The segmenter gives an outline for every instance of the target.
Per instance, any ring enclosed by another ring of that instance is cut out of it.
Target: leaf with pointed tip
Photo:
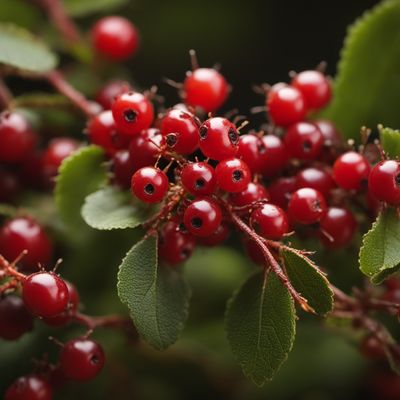
[[[157,253],[157,236],[149,236],[133,246],[124,259],[119,268],[117,289],[119,297],[128,307],[135,326],[139,334],[144,340],[157,349],[161,350],[165,349],[174,343],[182,330],[188,314],[188,306],[190,295],[190,290],[179,269],[159,265]]]
[[[380,131],[380,138],[383,149],[387,155],[391,158],[400,158],[400,131],[389,128],[382,128]]]
[[[261,271],[252,275],[233,296],[228,304],[225,321],[228,338],[233,352],[240,364],[246,376],[250,378],[254,383],[260,386],[271,379],[286,359],[292,347],[295,336],[295,310],[293,300],[286,288],[273,272]]]

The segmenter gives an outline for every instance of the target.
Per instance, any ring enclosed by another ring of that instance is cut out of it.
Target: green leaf
[[[31,29],[36,27],[42,22],[43,18],[39,8],[34,6],[33,4],[29,4],[26,0],[0,0],[0,22],[5,22],[9,23],[11,21],[16,24],[23,27]]]
[[[60,216],[67,227],[78,234],[82,228],[86,227],[80,213],[81,208],[87,195],[98,189],[99,186],[106,181],[106,168],[102,164],[104,160],[104,152],[100,147],[91,145],[80,149],[64,160],[59,170],[59,173],[56,179],[55,198],[56,203]]]
[[[363,244],[360,250],[359,258],[360,268],[362,272],[370,278],[373,283],[379,284],[390,275],[396,272],[400,267],[400,220],[397,215],[396,210],[392,208],[385,208],[380,214],[370,230],[364,235]]]
[[[380,131],[380,138],[382,146],[386,154],[391,158],[400,158],[400,130],[394,130],[390,128],[381,128]]]
[[[57,65],[58,61],[57,56],[53,53],[40,41],[28,31],[22,28],[9,24],[0,24],[0,63],[28,72],[45,72],[54,69]]]
[[[190,290],[179,269],[159,266],[157,254],[157,236],[149,236],[133,246],[120,265],[118,276],[118,294],[122,302],[128,306],[135,326],[141,337],[152,346],[160,350],[165,349],[176,341],[182,329],[188,314],[188,306],[190,294]]]
[[[106,13],[111,10],[121,7],[129,2],[129,0],[64,0],[64,4],[68,14],[74,17],[80,17],[100,12],[102,13]]]
[[[228,303],[226,315],[226,327],[229,341],[233,352],[240,364],[246,376],[259,386],[270,380],[286,359],[294,341],[295,335],[295,310],[292,298],[286,288],[273,272],[260,271],[250,277]]]
[[[124,192],[115,187],[107,187],[89,195],[85,200],[82,210],[82,216],[86,223],[93,228],[103,230],[134,228],[140,225],[149,218],[150,212],[155,208],[146,208],[133,204],[130,192]]]
[[[2,216],[8,217],[12,217],[16,215],[17,213],[17,209],[13,206],[8,204],[2,203],[0,203],[0,217],[4,217]]]
[[[330,287],[329,282],[322,271],[308,258],[303,255],[297,250],[290,248],[284,248],[281,253],[285,262],[286,272],[293,286],[301,295],[307,299],[308,303],[314,310],[318,314],[324,315],[331,311],[333,306],[333,293]]]
[[[341,54],[341,59],[338,65],[338,73],[334,86],[334,96],[330,107],[324,112],[324,117],[332,119],[347,138],[358,138],[361,126],[375,127],[379,122],[391,126],[400,126],[400,114],[398,110],[398,96],[400,92],[400,25],[400,1],[396,0],[382,2],[364,14],[349,30]]]

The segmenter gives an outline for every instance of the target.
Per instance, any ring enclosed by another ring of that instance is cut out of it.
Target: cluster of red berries
[[[0,114],[0,202],[14,202],[23,187],[29,187],[37,189],[46,189],[54,187],[54,178],[62,161],[79,147],[79,142],[71,138],[65,137],[60,137],[49,140],[44,146],[39,146],[39,136],[32,128],[26,117],[22,113],[15,111],[6,111]]]

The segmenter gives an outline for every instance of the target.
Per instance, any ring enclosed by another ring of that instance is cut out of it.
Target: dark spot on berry
[[[305,152],[309,152],[311,151],[313,146],[312,147],[312,142],[308,140],[307,140],[303,142],[303,149]]]
[[[183,222],[181,222],[178,227],[178,231],[179,231],[183,233],[187,233],[187,231],[186,227]]]
[[[135,122],[137,118],[138,113],[131,109],[128,109],[123,112],[125,121],[129,123]]]
[[[243,175],[242,171],[238,170],[234,170],[236,171],[233,171],[232,175],[232,179],[234,182],[238,182],[242,179]]]
[[[396,185],[400,187],[400,174],[399,174],[395,176],[395,181]]]
[[[237,145],[239,140],[239,137],[237,131],[235,129],[231,128],[232,129],[229,129],[228,135],[230,140],[233,145]]]
[[[166,142],[169,147],[174,147],[176,144],[178,140],[177,134],[173,133],[169,133],[166,137]]]
[[[90,360],[91,363],[95,365],[99,363],[99,358],[96,354],[92,356]]]
[[[195,183],[195,187],[193,187],[197,190],[202,189],[205,185],[205,183],[204,179],[200,178],[198,179],[197,179]]]
[[[321,204],[319,200],[315,200],[313,203],[313,209],[316,211],[322,211],[322,209]]]
[[[208,130],[205,126],[201,127],[199,131],[200,139],[204,140],[207,136]]]
[[[202,225],[203,223],[202,219],[198,217],[195,217],[191,219],[191,224],[193,228],[199,229]]]
[[[154,193],[155,189],[153,185],[151,183],[147,183],[149,184],[146,184],[144,188],[144,192],[149,195],[155,194]]]
[[[183,112],[181,112],[179,116],[180,118],[185,119],[190,119],[191,117],[192,116],[187,113]]]
[[[184,248],[183,250],[182,248],[181,255],[182,259],[186,259],[190,256],[191,252],[192,251],[188,248]]]

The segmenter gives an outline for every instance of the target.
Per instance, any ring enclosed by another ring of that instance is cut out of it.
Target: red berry
[[[146,166],[152,166],[156,161],[161,152],[161,148],[164,143],[164,139],[160,133],[158,129],[153,128],[149,128],[141,132],[140,134],[133,137],[130,143],[129,150],[132,162],[135,170],[139,169]]]
[[[303,188],[295,191],[292,195],[289,202],[288,209],[289,215],[295,222],[303,224],[312,224],[320,221],[327,212],[327,207],[326,202],[322,194],[317,190],[310,188]]]
[[[345,208],[331,207],[328,210],[325,216],[320,220],[320,228],[321,232],[319,236],[325,246],[333,249],[342,247],[348,245],[351,241],[357,228],[357,222],[351,212]]]
[[[199,145],[202,152],[205,156],[215,160],[221,161],[227,158],[234,157],[238,151],[239,135],[235,125],[225,118],[219,117],[215,117],[207,120],[202,124],[199,130],[200,140]]]
[[[171,150],[181,154],[191,154],[197,149],[199,140],[199,124],[193,114],[176,109],[172,109],[166,114],[161,123],[161,133],[164,137],[167,145]]]
[[[252,172],[252,173],[256,173],[261,172],[262,164],[262,158],[265,154],[265,149],[264,144],[261,138],[255,135],[251,134],[246,134],[239,137],[239,148],[236,156],[246,162]]]
[[[87,381],[96,377],[100,372],[104,366],[105,358],[104,352],[100,344],[90,339],[81,338],[71,340],[66,343],[60,353],[60,363],[63,374],[69,379],[77,381]]]
[[[296,174],[296,185],[297,189],[309,187],[318,191],[326,198],[328,198],[332,189],[335,187],[335,183],[330,173],[325,170],[317,168],[311,167],[302,170]]]
[[[296,177],[282,177],[274,181],[268,188],[271,203],[275,204],[284,209],[286,209],[288,205],[291,195],[297,188]]]
[[[262,265],[266,263],[265,258],[257,243],[252,240],[248,238],[247,238],[243,240],[243,244],[246,252],[250,258],[255,264]]]
[[[297,89],[288,85],[277,84],[276,86],[272,88],[268,94],[266,101],[266,105],[272,122],[278,126],[287,127],[304,119],[306,112],[306,106],[304,98],[300,91]]]
[[[275,205],[271,204],[265,204],[255,209],[252,213],[250,219],[250,223],[253,228],[262,236],[267,239],[278,240],[282,238],[289,230],[289,224],[287,216],[285,212],[279,207]]]
[[[209,236],[203,237],[198,237],[198,243],[202,244],[200,245],[211,247],[216,246],[226,241],[230,234],[231,230],[230,226],[225,222],[223,221],[213,233]]]
[[[168,179],[165,173],[157,168],[151,167],[144,167],[135,172],[136,173],[132,176],[131,185],[131,189],[134,195],[144,202],[149,203],[157,203],[163,200],[168,190],[169,184]]]
[[[9,163],[19,163],[28,158],[34,149],[37,141],[37,135],[32,131],[28,122],[24,116],[16,112],[9,112],[7,111],[0,114],[0,162]]]
[[[263,144],[263,148],[260,149],[260,155],[261,173],[266,177],[271,177],[277,174],[282,171],[287,164],[289,159],[289,154],[285,144],[280,138],[274,135],[265,135],[262,139]]]
[[[107,110],[100,113],[95,116],[89,120],[87,127],[87,132],[91,143],[92,143],[101,147],[105,150],[108,155],[112,155],[116,150],[127,147],[129,143],[128,137],[118,134],[113,116],[111,110]]]
[[[393,303],[400,304],[400,288],[394,288],[388,290],[381,296],[381,300],[382,300]]]
[[[69,317],[77,311],[79,304],[79,296],[76,288],[73,284],[66,280],[64,280],[68,290],[68,303],[66,309],[61,314],[51,317],[47,317],[43,318],[43,322],[44,322],[48,325],[57,327],[62,326],[69,322],[71,318]]]
[[[347,190],[359,190],[366,186],[370,171],[370,165],[365,157],[353,151],[342,154],[335,162],[333,168],[333,175],[336,182],[339,186]]]
[[[158,249],[160,258],[172,265],[176,265],[185,261],[190,257],[195,247],[196,241],[194,237],[190,234],[181,230],[178,223],[175,221],[170,221],[165,224],[160,233],[159,242],[159,247]]]
[[[5,400],[52,400],[53,396],[52,389],[50,385],[43,379],[37,376],[33,375],[29,375],[27,376],[23,376],[17,379],[7,390],[5,394]]]
[[[128,150],[120,150],[113,155],[112,162],[112,168],[114,175],[114,182],[123,188],[129,188],[131,184],[132,175],[134,174],[135,170]]]
[[[27,217],[17,217],[5,223],[0,230],[0,252],[7,260],[15,260],[25,249],[28,252],[19,263],[22,268],[26,270],[34,270],[38,268],[38,264],[46,264],[51,260],[52,252],[52,245],[46,233],[41,225],[31,218]]]
[[[10,172],[0,169],[0,202],[12,202],[15,198],[20,190],[19,182],[16,176]]]
[[[396,206],[400,205],[400,162],[393,160],[385,160],[387,161],[382,161],[372,168],[371,172],[370,172],[368,185],[370,193],[377,199],[392,205]]]
[[[314,70],[310,70],[301,72],[294,77],[291,83],[293,87],[297,88],[302,94],[304,98],[308,109],[316,110],[321,108],[327,105],[331,98],[331,84],[329,80],[321,72]]]
[[[197,162],[191,163],[185,165],[182,170],[181,175],[182,184],[187,191],[193,195],[209,195],[213,193],[215,189],[216,183],[215,172],[214,168],[210,165],[204,162]]]
[[[218,228],[221,222],[222,217],[222,213],[219,205],[210,199],[204,198],[194,200],[186,209],[184,213],[184,223],[188,231],[194,235],[197,236],[203,237],[212,235]]]
[[[100,104],[105,110],[110,110],[113,102],[118,95],[132,91],[132,89],[129,83],[125,81],[111,81],[103,86],[96,94],[95,97],[96,102]]]
[[[245,190],[251,179],[251,173],[249,168],[245,162],[237,158],[229,158],[231,159],[226,159],[220,162],[219,163],[216,168],[216,177],[218,185],[220,188],[228,192],[233,192],[231,193],[240,192]]]
[[[117,128],[120,132],[130,136],[139,134],[142,130],[150,127],[154,118],[154,111],[152,103],[143,94],[135,92],[122,93],[117,97],[112,105],[112,112]]]
[[[23,162],[20,166],[19,172],[19,176],[22,182],[25,185],[30,187],[42,189],[44,185],[43,178],[43,167],[42,152],[34,152],[26,159]]]
[[[228,85],[224,77],[217,71],[211,68],[199,68],[188,74],[188,75],[184,82],[184,93],[185,101],[189,106],[202,108],[206,112],[212,112],[220,108],[225,101],[228,95]]]
[[[236,193],[230,194],[229,198],[229,202],[233,205],[239,207],[243,207],[254,203],[261,200],[268,201],[269,199],[269,195],[267,191],[263,185],[259,183],[249,182],[247,186],[243,191]]]
[[[53,317],[63,312],[67,307],[69,299],[69,293],[67,285],[62,279],[52,272],[38,272],[28,276],[23,282],[22,297],[25,305],[32,314],[39,317]]]
[[[304,159],[308,160],[317,158],[321,151],[323,143],[323,137],[317,126],[308,122],[299,122],[290,126],[287,131],[284,140],[288,150],[293,157],[300,159]]]
[[[15,340],[17,339],[27,332],[33,330],[33,319],[31,314],[27,310],[21,298],[15,295],[11,294],[0,298],[0,338],[7,340]]]
[[[369,336],[363,337],[363,339],[360,346],[361,353],[366,357],[370,359],[381,360],[385,359],[386,355],[383,347],[380,341],[374,336]]]
[[[79,148],[80,143],[76,140],[64,137],[66,138],[57,138],[50,141],[47,148],[44,152],[42,157],[42,169],[44,176],[45,180],[53,185],[53,179],[57,174],[60,166],[63,160],[69,156]]]
[[[337,146],[340,144],[341,140],[341,135],[340,133],[332,122],[328,120],[317,120],[312,122],[318,127],[322,134],[324,141],[324,145],[327,146]]]
[[[112,60],[117,61],[123,60],[133,55],[137,50],[139,43],[139,35],[134,25],[128,19],[118,16],[108,16],[101,19],[93,26],[91,34],[92,36],[93,45],[97,52]]]

